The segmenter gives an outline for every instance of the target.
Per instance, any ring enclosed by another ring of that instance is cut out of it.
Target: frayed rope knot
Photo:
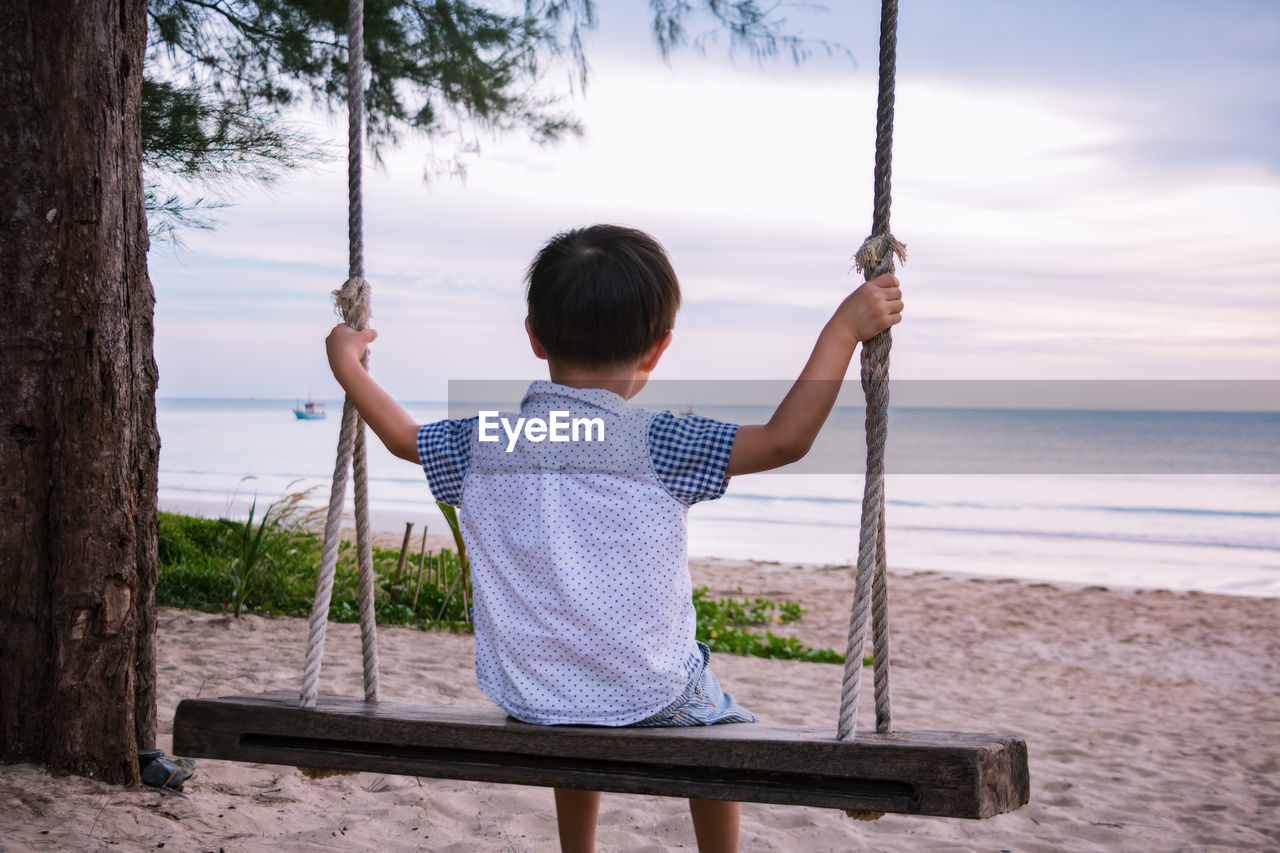
[[[855,254],[854,259],[857,270],[871,277],[890,271],[893,256],[897,257],[899,261],[905,263],[906,257],[906,247],[889,232],[869,236]]]
[[[363,330],[370,318],[370,289],[367,281],[362,278],[350,278],[338,289],[332,292],[335,308],[346,324],[357,330]]]

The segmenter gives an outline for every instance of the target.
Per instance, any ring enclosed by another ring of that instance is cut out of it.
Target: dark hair
[[[528,316],[533,334],[550,357],[590,367],[606,366],[641,357],[672,328],[680,300],[679,283],[664,249],[650,236],[638,230],[614,225],[597,225],[558,233],[539,251],[526,272]]]

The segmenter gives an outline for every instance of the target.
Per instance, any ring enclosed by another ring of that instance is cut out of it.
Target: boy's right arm
[[[727,465],[726,476],[769,470],[798,460],[807,453],[833,406],[857,344],[900,322],[903,305],[899,281],[891,274],[885,274],[865,283],[845,299],[821,332],[806,366],[767,424],[739,427]]]

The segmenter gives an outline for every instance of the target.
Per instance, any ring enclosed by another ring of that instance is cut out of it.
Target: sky
[[[1280,379],[1280,5],[1273,2],[901,0],[891,227],[909,249],[901,276],[906,308],[894,335],[892,377],[904,379]],[[541,244],[558,230],[599,222],[627,223],[652,233],[669,251],[685,296],[672,344],[654,377],[666,379],[786,379],[796,376],[826,319],[861,279],[849,260],[870,229],[879,3],[857,0],[786,10],[790,32],[844,44],[852,55],[816,53],[799,67],[784,57],[760,65],[721,41],[660,60],[642,0],[597,0],[599,28],[588,36],[589,86],[569,102],[587,132],[553,147],[482,135],[464,181],[422,177],[435,142],[409,139],[365,175],[365,254],[374,312],[373,372],[392,394],[404,400],[444,400],[449,380],[545,377],[523,334],[523,271]],[[148,258],[156,297],[156,344],[161,397],[339,398],[324,358],[323,337],[336,320],[328,296],[346,274],[345,163],[339,158],[233,194],[214,231],[188,231],[181,246],[156,245]],[[340,144],[346,125],[314,116],[315,132]]]

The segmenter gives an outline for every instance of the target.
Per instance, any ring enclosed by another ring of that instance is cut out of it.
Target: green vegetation
[[[843,663],[844,655],[831,649],[812,650],[793,637],[780,637],[769,631],[762,634],[742,630],[743,626],[791,623],[802,617],[804,610],[795,602],[777,602],[761,598],[738,600],[726,598],[716,600],[706,599],[708,589],[704,587],[694,590],[693,599],[698,621],[697,639],[707,644],[713,652],[725,652],[770,658],[791,659],[824,663]]]
[[[308,511],[305,502],[310,494],[308,490],[289,492],[269,505],[255,524],[258,498],[254,497],[246,522],[220,520],[231,530],[235,556],[227,573],[232,585],[232,600],[234,616],[240,616],[245,602],[262,575],[273,565],[289,554],[305,533],[304,525],[315,518],[315,510]]]
[[[237,591],[243,590],[240,606],[242,612],[307,617],[311,610],[322,545],[320,538],[292,524],[269,525],[159,513],[159,576],[155,601],[161,606],[236,612]],[[422,564],[420,587],[417,559],[410,559],[411,569],[396,583],[397,550],[373,548],[373,562],[376,579],[375,610],[379,623],[470,630],[458,578],[458,559],[451,550],[428,555]],[[341,622],[358,622],[357,573],[354,544],[344,541],[340,546],[329,618]],[[271,555],[258,561],[247,585],[239,582],[246,540],[251,542],[265,526],[264,543],[256,548]]]
[[[162,512],[159,517],[159,579],[156,590],[157,605],[210,611],[305,617],[310,614],[322,544],[319,537],[302,528],[298,513],[279,509],[277,501],[255,523],[252,511],[248,521],[213,520]],[[428,555],[421,563],[411,554],[406,573],[397,580],[398,550],[375,548],[376,612],[378,623],[471,631],[467,608],[472,599],[465,557],[450,549]],[[843,662],[843,655],[831,649],[811,650],[795,638],[749,632],[743,627],[791,623],[802,617],[804,611],[798,603],[763,599],[707,599],[707,588],[695,590],[693,599],[698,619],[698,638],[714,651],[773,658],[835,663]],[[359,617],[355,549],[350,541],[341,543],[329,618],[338,622],[357,622]]]

